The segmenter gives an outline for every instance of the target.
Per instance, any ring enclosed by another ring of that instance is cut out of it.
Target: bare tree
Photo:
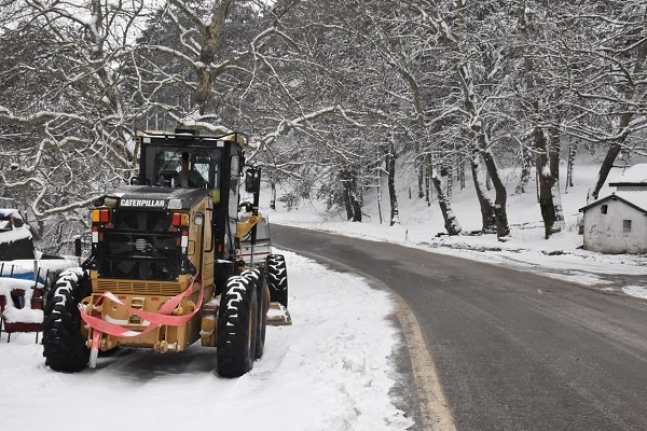
[[[138,151],[134,138],[134,130],[160,118],[169,126],[188,125],[218,133],[249,126],[256,144],[256,154],[296,129],[310,126],[316,119],[333,114],[346,115],[346,111],[330,98],[303,97],[294,80],[307,81],[293,68],[295,64],[308,65],[312,63],[306,47],[291,38],[290,29],[283,26],[300,2],[278,1],[271,4],[259,1],[158,1],[159,9],[150,9],[152,2],[93,0],[74,5],[62,1],[8,0],[3,3],[4,30],[0,43],[6,46],[16,40],[26,40],[32,44],[14,45],[19,61],[2,64],[0,69],[7,93],[19,88],[35,88],[34,93],[20,99],[3,98],[0,107],[1,133],[23,139],[30,133],[37,138],[35,146],[2,148],[14,168],[0,173],[4,193],[26,196],[25,205],[37,219],[68,218],[70,211],[82,209],[112,184],[126,180],[134,173]],[[80,232],[83,226],[76,225],[80,215],[70,222],[69,231]],[[155,25],[172,38],[155,38]]]
[[[3,139],[13,135],[19,141],[31,135],[31,141],[18,150],[4,149],[14,169],[0,173],[6,191],[13,191],[24,197],[24,205],[37,220],[58,219],[53,225],[56,230],[51,236],[55,241],[70,237],[70,231],[80,231],[82,214],[72,215],[68,213],[85,207],[109,184],[129,177],[135,162],[135,150],[132,137],[132,125],[141,108],[137,100],[124,96],[122,91],[128,80],[133,50],[130,37],[146,13],[141,2],[111,2],[94,0],[74,5],[67,2],[26,1],[4,1],[2,17],[4,29],[0,43],[6,45],[18,40],[25,44],[14,46],[15,61],[2,64],[0,72],[4,81],[11,84],[2,89],[10,94],[17,90],[28,93],[23,98],[3,97],[0,105]]]
[[[607,152],[596,178],[588,193],[587,202],[597,199],[618,155],[623,151],[632,152],[635,146],[641,144],[647,124],[645,114],[646,78],[645,61],[647,57],[647,2],[643,0],[627,2],[610,2],[598,1],[573,4],[568,23],[576,34],[564,45],[564,53],[571,65],[569,84],[577,96],[576,107],[581,114],[566,124],[566,131],[578,140],[602,144],[606,147]]]

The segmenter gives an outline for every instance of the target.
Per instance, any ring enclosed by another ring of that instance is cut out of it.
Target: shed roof
[[[615,193],[600,199],[586,206],[579,209],[580,213],[610,200],[618,200],[631,207],[647,215],[647,192],[644,191],[640,192],[631,192]]]
[[[615,187],[623,185],[630,185],[647,186],[647,163],[643,163],[641,164],[637,164],[627,169],[619,179],[613,183],[609,183],[609,186]]]

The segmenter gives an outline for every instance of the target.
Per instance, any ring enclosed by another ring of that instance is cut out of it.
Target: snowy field
[[[295,325],[284,327],[268,327],[265,353],[249,374],[237,379],[222,379],[215,372],[215,349],[194,345],[184,352],[164,355],[149,351],[124,350],[110,357],[100,358],[97,369],[74,374],[57,373],[44,366],[41,345],[36,344],[34,334],[13,334],[11,344],[3,333],[0,343],[0,430],[95,431],[121,429],[159,430],[198,429],[286,431],[369,430],[406,430],[414,422],[394,405],[389,393],[395,382],[390,359],[394,345],[398,342],[398,333],[387,318],[392,311],[393,304],[385,292],[374,290],[356,276],[333,272],[307,259],[288,252],[286,256],[289,274],[290,310]]]

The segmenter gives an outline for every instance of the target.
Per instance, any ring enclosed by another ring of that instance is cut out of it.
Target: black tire
[[[221,296],[218,318],[217,333],[217,364],[219,376],[229,378],[239,377],[252,369],[255,355],[258,326],[258,299],[253,281],[243,276],[232,276],[228,281],[224,292]]]
[[[266,263],[267,272],[266,273],[267,283],[270,293],[270,300],[273,302],[277,302],[288,308],[288,283],[287,268],[284,256],[279,254],[271,254],[267,256]]]
[[[253,283],[258,299],[258,324],[255,351],[255,359],[259,359],[263,356],[266,334],[266,329],[267,325],[266,318],[269,308],[269,298],[267,292],[264,274],[264,268],[259,269],[251,269],[243,272],[241,275],[249,279]]]
[[[91,292],[90,281],[81,269],[71,269],[61,273],[48,293],[44,310],[43,331],[43,355],[46,359],[45,364],[55,371],[68,372],[77,372],[86,368],[89,360],[89,350],[86,345],[86,341],[82,335],[81,330],[82,322],[78,306],[81,300]]]

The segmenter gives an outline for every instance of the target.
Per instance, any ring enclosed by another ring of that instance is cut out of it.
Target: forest
[[[216,134],[237,130],[250,136],[249,162],[262,167],[264,178],[275,192],[277,183],[291,184],[292,192],[277,199],[320,199],[343,212],[348,220],[362,222],[363,193],[385,183],[390,224],[399,223],[398,198],[393,182],[403,169],[416,173],[412,194],[441,209],[447,235],[462,234],[461,224],[452,211],[452,193],[472,180],[482,217],[482,232],[496,234],[502,241],[510,236],[506,200],[511,193],[525,193],[531,175],[537,174],[537,193],[546,239],[564,228],[560,194],[569,187],[577,152],[594,151],[603,154],[596,179],[589,187],[588,201],[596,200],[615,162],[645,153],[647,71],[647,0],[71,0],[0,0],[0,206],[24,209],[44,240],[45,250],[58,253],[88,228],[87,209],[98,195],[136,174],[138,152],[135,137],[138,130],[170,130],[189,127]],[[517,167],[521,173],[514,188],[502,180],[501,169]],[[567,178],[560,178],[559,165],[566,166]]]

